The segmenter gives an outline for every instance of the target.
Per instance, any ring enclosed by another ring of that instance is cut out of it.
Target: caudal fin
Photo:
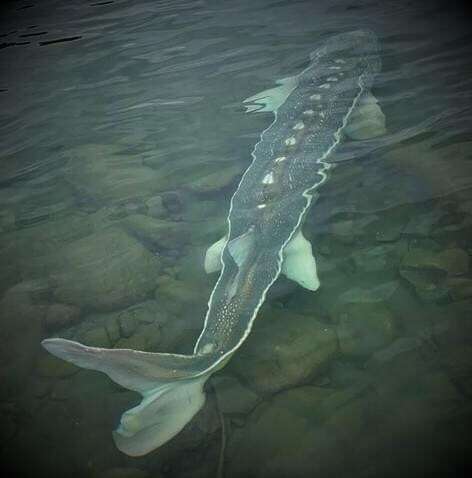
[[[141,456],[159,447],[180,432],[205,403],[205,395],[203,387],[211,372],[205,372],[207,365],[204,359],[200,359],[195,356],[145,352],[126,349],[109,349],[86,346],[77,342],[64,339],[55,338],[43,340],[42,344],[50,353],[83,368],[101,371],[117,383],[127,388],[141,393],[143,399],[139,405],[127,411],[122,415],[119,427],[114,431],[113,436],[118,449],[131,456]]]

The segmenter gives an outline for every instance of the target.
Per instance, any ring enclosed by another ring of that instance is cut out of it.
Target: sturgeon
[[[301,229],[304,217],[318,195],[318,189],[326,181],[338,148],[348,138],[356,140],[378,136],[385,132],[385,119],[370,89],[380,64],[378,43],[374,34],[368,31],[354,31],[331,37],[310,55],[309,65],[298,75],[277,81],[277,86],[245,100],[248,111],[270,111],[274,113],[274,121],[262,134],[252,153],[253,161],[243,175],[231,200],[227,222],[227,234],[207,250],[204,267],[209,272],[222,269],[209,300],[204,326],[191,355],[156,353],[127,349],[111,349],[92,347],[61,338],[46,339],[41,343],[49,352],[80,367],[101,371],[121,386],[139,392],[143,397],[141,403],[123,414],[118,427],[113,433],[116,446],[130,456],[141,456],[159,447],[177,434],[202,407],[205,401],[204,384],[211,375],[223,367],[246,339],[269,289],[281,273],[308,289],[315,291],[319,285],[311,244],[304,238]]]

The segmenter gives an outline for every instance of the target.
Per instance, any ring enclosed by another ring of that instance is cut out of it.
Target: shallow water
[[[459,4],[400,1],[156,1],[62,2],[49,0],[40,4],[17,2],[2,6],[0,40],[0,317],[2,328],[0,352],[0,463],[20,475],[119,477],[216,477],[223,442],[222,474],[226,477],[347,476],[425,476],[451,473],[467,463],[467,438],[471,412],[471,344],[472,278],[470,270],[472,219],[472,146],[469,12]],[[388,140],[377,151],[337,165],[306,220],[304,232],[312,240],[322,286],[315,294],[279,278],[248,340],[228,366],[212,379],[206,406],[182,433],[156,452],[135,460],[117,452],[110,435],[122,412],[138,401],[138,396],[115,385],[102,375],[77,369],[47,355],[38,344],[49,336],[71,337],[91,345],[190,353],[202,326],[207,300],[217,277],[203,274],[204,249],[224,233],[228,203],[262,130],[273,120],[269,113],[244,114],[242,100],[303,69],[319,41],[335,33],[362,28],[374,30],[381,44],[383,68],[373,90],[387,118]]]

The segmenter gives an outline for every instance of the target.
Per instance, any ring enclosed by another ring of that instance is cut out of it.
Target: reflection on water
[[[469,61],[472,47],[463,10],[447,8],[447,3],[344,1],[213,1],[61,2],[51,0],[40,4],[17,2],[4,10],[0,43],[1,72],[0,251],[1,325],[0,370],[1,462],[11,469],[27,475],[121,477],[216,477],[224,426],[224,476],[284,477],[289,476],[416,476],[449,472],[465,460],[471,405],[471,303],[472,162]],[[374,91],[386,115],[391,140],[388,146],[336,166],[304,226],[319,262],[321,288],[314,294],[281,279],[274,287],[251,336],[226,368],[213,379],[207,405],[180,435],[154,453],[135,460],[117,452],[110,435],[121,413],[139,399],[99,374],[78,369],[47,354],[38,346],[42,338],[58,335],[98,346],[189,353],[200,330],[215,277],[203,274],[203,251],[223,234],[229,199],[242,172],[249,165],[251,148],[272,119],[267,113],[244,115],[241,100],[300,70],[319,40],[336,32],[367,27],[375,31],[381,41],[383,69]]]

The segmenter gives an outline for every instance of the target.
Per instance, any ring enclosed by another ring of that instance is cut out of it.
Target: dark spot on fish
[[[105,1],[103,2],[99,2],[91,4],[89,5],[92,6],[100,6],[114,3],[114,1]]]
[[[39,42],[39,45],[42,46],[59,43],[73,41],[82,38],[82,36],[76,36],[72,37],[69,37],[52,40],[45,41],[41,42]]]
[[[17,10],[22,10],[34,7],[34,5],[32,4],[27,4],[29,5],[25,5],[21,7],[17,8]]]
[[[9,91],[7,90],[9,89],[0,89],[0,93],[5,92]]]
[[[49,32],[45,31],[43,32],[38,32],[26,34],[18,35],[23,38],[27,37],[31,37],[36,36],[43,35]]]

